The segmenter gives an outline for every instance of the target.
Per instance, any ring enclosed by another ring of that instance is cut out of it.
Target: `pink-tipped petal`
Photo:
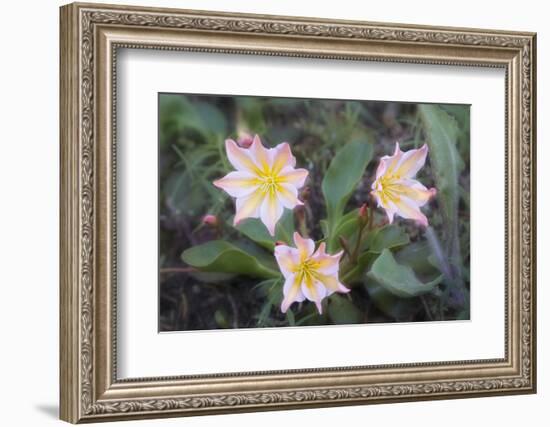
[[[394,202],[395,206],[397,210],[396,213],[403,218],[415,220],[418,224],[427,227],[428,223],[427,217],[421,212],[419,207],[417,203],[412,200],[405,197],[402,197],[395,201]]]
[[[282,273],[285,278],[294,273],[299,265],[299,257],[297,249],[284,245],[277,245],[274,251],[275,257],[279,267]]]
[[[226,151],[229,162],[239,171],[245,171],[255,173],[258,169],[254,162],[250,156],[247,149],[240,148],[235,141],[229,139],[225,141]]]
[[[376,187],[376,189],[373,189],[373,191],[371,191],[371,195],[374,196],[375,199],[377,203],[377,207],[379,208],[382,207],[382,200],[379,194],[380,189],[379,191]],[[374,187],[374,183],[373,186]]]
[[[259,192],[254,192],[248,196],[242,197],[236,199],[236,212],[234,220],[234,225],[236,225],[242,220],[246,218],[258,218],[260,215],[260,207],[263,201],[264,197],[262,193],[258,191]]]
[[[422,206],[428,202],[431,198],[435,196],[437,192],[435,188],[428,189],[423,185],[419,182],[413,179],[404,179],[399,181],[395,186],[397,192],[410,199],[417,203],[420,206]]]
[[[305,298],[301,290],[301,284],[295,274],[287,277],[283,286],[283,293],[284,297],[281,306],[281,312],[286,313],[288,309],[293,302],[302,302]]]
[[[247,196],[257,189],[256,177],[252,174],[248,172],[238,171],[232,171],[224,177],[213,182],[215,186],[224,190],[232,197],[242,197]]]
[[[312,257],[315,258],[318,256],[325,256],[326,254],[326,244],[324,241],[320,243],[317,249],[314,253]]]
[[[298,232],[294,232],[293,236],[294,242],[298,250],[301,260],[310,257],[313,253],[315,249],[315,242],[311,239],[304,239]]]
[[[413,149],[408,151],[403,154],[394,172],[398,176],[402,178],[413,178],[420,169],[424,166],[428,152],[428,147],[425,143],[421,148],[417,149]]]
[[[297,196],[297,192],[296,187],[288,184],[280,184],[279,186],[277,195],[280,202],[285,208],[289,209],[293,209],[299,205],[303,205],[303,202],[300,201]]]
[[[286,166],[280,172],[279,176],[285,184],[287,183],[292,185],[299,189],[303,186],[307,177],[309,172],[305,169],[293,169],[292,167]]]
[[[393,223],[394,217],[397,212],[397,208],[393,202],[392,201],[388,201],[385,205],[383,204],[382,206],[385,210],[388,219],[388,223],[391,224]]]
[[[321,274],[330,275],[337,275],[339,270],[339,263],[340,257],[338,256],[320,255],[314,258],[317,263],[317,269]]]
[[[319,281],[324,285],[328,292],[332,293],[337,292],[342,293],[346,293],[350,292],[350,289],[346,287],[338,280],[337,276],[331,275],[319,275]]]
[[[322,301],[327,295],[327,289],[323,286],[321,282],[317,281],[306,281],[302,284],[301,289],[306,299],[315,303],[320,314],[322,314]]]
[[[279,202],[276,194],[272,193],[268,193],[262,203],[260,209],[260,216],[261,220],[266,226],[271,236],[275,236],[275,228],[278,221],[281,217],[283,213],[283,206]]]
[[[274,148],[272,153],[273,159],[272,168],[274,173],[278,173],[285,167],[289,167],[294,168],[296,164],[296,160],[291,151],[290,147],[288,143],[284,142],[284,143],[279,144]]]
[[[376,178],[371,187],[373,190],[376,189],[377,184],[380,177],[383,176],[387,168],[388,163],[387,156],[381,158],[377,167],[376,172]]]
[[[384,164],[384,171],[380,174],[387,174],[389,175],[394,174],[397,167],[401,160],[404,153],[400,149],[399,143],[396,142],[394,151],[393,155],[389,156],[385,156],[381,158],[380,162]],[[377,174],[377,178],[379,177]]]
[[[269,171],[271,162],[270,159],[270,155],[268,151],[262,144],[260,137],[256,134],[253,141],[249,149],[250,155],[259,169],[263,171]]]

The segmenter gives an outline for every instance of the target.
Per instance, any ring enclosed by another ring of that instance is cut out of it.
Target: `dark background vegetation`
[[[453,129],[452,143],[456,145],[460,174],[458,178],[458,212],[453,224],[445,221],[438,196],[422,209],[430,221],[432,235],[428,235],[413,223],[396,217],[396,222],[409,235],[410,243],[395,251],[396,261],[409,264],[420,278],[431,279],[446,267],[433,262],[434,247],[443,246],[446,259],[458,256],[459,261],[447,268],[455,270],[452,276],[461,283],[440,287],[442,292],[405,299],[389,295],[372,284],[354,287],[348,299],[342,297],[331,312],[318,316],[313,303],[304,305],[297,317],[291,310],[287,316],[278,309],[283,294],[272,287],[262,286],[261,280],[222,274],[197,272],[182,261],[181,255],[184,250],[213,239],[247,240],[230,225],[235,203],[227,194],[212,185],[212,181],[232,170],[226,159],[224,141],[228,136],[236,140],[241,131],[260,135],[265,145],[274,146],[283,141],[290,142],[298,166],[310,170],[308,185],[310,192],[307,209],[307,221],[311,236],[320,240],[322,234],[319,224],[326,214],[320,181],[338,149],[349,141],[364,138],[374,145],[374,154],[363,178],[348,204],[350,208],[373,202],[369,195],[379,157],[393,154],[395,142],[399,140],[402,150],[420,147],[426,141],[426,127],[418,111],[418,104],[372,101],[316,100],[300,99],[168,94],[159,94],[159,298],[159,330],[164,331],[379,322],[402,322],[463,319],[469,319],[469,143],[469,106],[439,105]],[[417,178],[428,187],[437,186],[429,159]],[[203,225],[202,217],[207,214],[217,215],[222,225],[221,230]],[[382,220],[385,214],[378,208],[377,219]]]

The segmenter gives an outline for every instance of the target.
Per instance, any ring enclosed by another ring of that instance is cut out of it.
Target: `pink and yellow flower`
[[[224,190],[232,197],[236,198],[236,213],[234,219],[235,225],[245,218],[260,218],[267,228],[272,237],[275,233],[275,227],[285,208],[292,209],[296,206],[303,204],[298,198],[298,190],[303,186],[309,172],[304,169],[295,169],[296,159],[292,154],[288,143],[281,143],[274,148],[268,149],[263,146],[257,134],[248,149],[239,147],[237,143],[230,139],[226,140],[225,145],[228,159],[236,170],[231,172],[221,179],[214,181],[214,185]]]
[[[339,269],[339,264],[343,251],[331,256],[325,252],[325,242],[321,243],[316,252],[314,241],[303,237],[296,231],[293,236],[296,247],[291,247],[283,244],[275,246],[275,256],[280,269],[285,279],[283,290],[284,297],[281,306],[281,311],[285,314],[292,302],[301,302],[306,299],[315,303],[320,314],[322,314],[322,300],[335,292],[346,293],[351,291],[340,282],[338,277]]]
[[[425,143],[420,149],[414,149],[404,152],[400,150],[399,143],[396,143],[394,155],[381,157],[376,173],[376,179],[372,186],[372,193],[376,199],[379,207],[384,209],[391,224],[396,214],[406,219],[412,219],[424,226],[428,226],[428,218],[421,212],[420,207],[424,206],[437,192],[435,188],[428,189],[414,178],[417,172],[424,166],[428,152],[428,147]]]

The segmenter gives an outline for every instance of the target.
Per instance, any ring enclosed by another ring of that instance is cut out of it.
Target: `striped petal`
[[[313,239],[304,239],[298,232],[294,232],[293,236],[294,242],[298,250],[300,258],[302,261],[311,256],[315,249],[315,245]]]
[[[301,284],[297,275],[292,274],[286,278],[285,282],[283,286],[283,293],[284,297],[281,306],[281,312],[286,313],[288,309],[293,302],[299,302],[304,301],[305,297],[301,289]]]
[[[248,172],[238,171],[233,171],[222,178],[213,182],[215,186],[224,190],[232,197],[241,197],[246,196],[256,190],[258,186],[256,180],[256,176]]]
[[[428,189],[418,181],[411,179],[405,179],[400,181],[394,185],[395,191],[403,196],[408,198],[414,201],[420,206],[422,206],[428,202],[431,198],[437,194],[437,192],[435,188]]]
[[[271,169],[271,157],[269,151],[262,144],[259,136],[255,135],[253,142],[249,148],[250,156],[254,161],[258,168],[262,171],[266,173]]]
[[[296,270],[298,266],[300,261],[299,256],[297,249],[284,245],[277,245],[274,251],[276,260],[281,271],[284,277],[288,277],[293,274]]]
[[[236,199],[236,212],[234,220],[234,225],[236,225],[242,220],[246,218],[256,218],[260,217],[260,207],[263,201],[264,196],[261,192],[257,191],[252,193],[248,196],[242,197]]]
[[[401,160],[403,153],[400,149],[399,143],[396,141],[394,152],[394,154],[390,156],[383,156],[380,160],[379,167],[378,165],[376,177],[377,179],[384,175],[393,175],[398,165]]]
[[[329,295],[336,292],[345,293],[350,292],[350,289],[345,287],[342,283],[339,282],[338,278],[333,275],[328,275],[318,274],[318,279],[323,285],[327,290],[327,294]]]
[[[276,194],[269,192],[265,197],[261,205],[260,212],[260,217],[261,221],[265,224],[271,236],[275,236],[275,228],[278,221],[281,217],[284,209],[282,204],[279,201]]]
[[[396,213],[400,216],[407,219],[412,219],[418,222],[421,226],[428,227],[428,222],[427,218],[420,210],[419,205],[412,200],[406,197],[402,197],[398,199],[393,201],[396,209]]]
[[[287,184],[280,184],[278,188],[277,195],[281,203],[285,208],[289,209],[293,209],[298,205],[303,205],[303,202],[298,199],[297,194],[297,190],[295,186]]]
[[[284,142],[276,146],[272,151],[273,160],[272,161],[272,168],[273,172],[277,174],[285,167],[295,168],[296,162],[296,158],[292,155],[290,147],[288,143]]]
[[[328,275],[338,274],[339,269],[339,265],[340,259],[343,254],[343,250],[334,255],[328,255],[325,251],[326,246],[325,242],[322,242],[317,250],[311,258],[315,260],[316,264],[317,271],[323,274]]]
[[[226,152],[229,162],[239,171],[244,171],[252,173],[256,173],[258,169],[255,163],[250,156],[247,149],[240,148],[235,141],[229,139],[225,141]]]
[[[327,290],[320,281],[315,280],[309,279],[311,280],[304,280],[301,287],[302,292],[306,299],[315,303],[320,315],[322,312],[322,301],[327,295]]]
[[[428,147],[425,143],[420,149],[413,149],[403,153],[396,166],[394,173],[397,176],[401,178],[413,178],[420,169],[424,166],[428,152]]]
[[[302,187],[309,173],[306,169],[295,169],[289,166],[285,166],[279,173],[279,178],[283,181],[281,182],[287,183],[293,185],[298,189]]]

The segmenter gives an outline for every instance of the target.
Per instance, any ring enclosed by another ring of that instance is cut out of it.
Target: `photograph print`
[[[221,329],[320,326],[380,323],[470,320],[470,105],[461,105],[379,101],[162,93],[158,95],[159,157],[159,332]]]

